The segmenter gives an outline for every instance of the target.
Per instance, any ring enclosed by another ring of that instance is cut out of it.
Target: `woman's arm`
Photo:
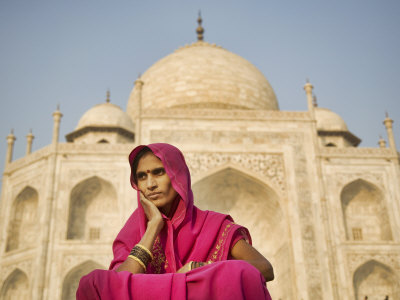
[[[249,263],[259,270],[264,277],[266,281],[272,281],[274,278],[274,273],[273,268],[270,262],[261,254],[253,247],[249,244],[243,239],[241,239],[234,245],[230,252],[231,255],[234,259],[247,261]]]
[[[141,200],[140,200],[145,213],[148,220],[147,225],[146,231],[143,236],[139,243],[151,251],[152,251],[153,246],[156,238],[164,226],[164,222],[160,212],[156,206],[152,202],[148,200],[142,195]],[[128,257],[117,269],[116,272],[124,271],[128,271],[134,274],[140,273],[144,273],[145,271],[141,265],[135,260]]]

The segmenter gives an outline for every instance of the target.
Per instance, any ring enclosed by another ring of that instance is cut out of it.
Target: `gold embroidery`
[[[153,269],[155,274],[158,274],[165,273],[165,267],[166,269],[168,263],[165,256],[159,237],[157,237],[154,243],[153,248],[153,255],[154,257],[150,264]]]
[[[218,243],[215,248],[216,249],[212,255],[210,261],[214,262],[222,259],[221,258],[221,257],[224,252],[224,248],[226,239],[231,229],[231,224],[228,224],[221,235],[221,237],[218,241]]]

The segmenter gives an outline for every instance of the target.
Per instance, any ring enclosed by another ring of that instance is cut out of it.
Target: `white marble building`
[[[12,161],[14,136],[10,133],[0,203],[0,299],[74,299],[79,278],[94,268],[107,268],[112,256],[111,244],[117,232],[136,206],[136,197],[129,183],[129,168],[127,156],[132,148],[141,143],[164,142],[174,144],[183,151],[192,174],[196,206],[231,214],[237,222],[249,228],[255,245],[273,264],[276,277],[268,286],[274,299],[316,300],[359,299],[400,299],[400,175],[399,160],[389,118],[385,119],[389,145],[382,140],[379,148],[358,148],[360,139],[352,134],[341,117],[328,109],[318,107],[313,103],[312,84],[306,83],[305,88],[308,111],[281,111],[272,88],[261,72],[246,60],[220,47],[203,41],[199,31],[199,41],[183,47],[157,62],[137,80],[128,101],[126,112],[108,100],[84,113],[77,126],[66,138],[67,142],[59,143],[60,111],[54,113],[53,142],[49,145],[31,154],[29,138],[26,157]]]

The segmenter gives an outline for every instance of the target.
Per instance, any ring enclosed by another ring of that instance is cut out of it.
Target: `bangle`
[[[137,245],[133,247],[128,257],[130,257],[140,263],[144,269],[145,270],[147,269],[147,265],[152,261],[153,257],[153,256],[149,250],[144,246],[139,244],[137,244]]]
[[[134,247],[139,247],[145,251],[150,255],[151,259],[152,260],[153,260],[153,256],[150,250],[144,246],[140,244],[138,244]]]
[[[129,255],[128,258],[130,258],[136,261],[137,262],[143,267],[144,271],[146,271],[146,267],[144,263],[137,257],[132,255]]]

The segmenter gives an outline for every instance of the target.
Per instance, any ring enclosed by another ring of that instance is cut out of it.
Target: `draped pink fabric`
[[[77,293],[77,299],[177,299],[270,299],[263,277],[258,270],[246,262],[240,261],[228,260],[230,249],[239,239],[244,238],[251,244],[251,239],[247,229],[234,223],[230,216],[210,211],[203,211],[194,206],[190,175],[189,171],[183,156],[179,149],[171,145],[159,143],[148,145],[152,152],[161,160],[174,188],[178,194],[175,210],[171,217],[163,216],[165,224],[163,229],[156,240],[153,250],[154,259],[148,267],[145,274],[132,274],[128,272],[115,272],[119,265],[125,261],[130,251],[140,240],[146,230],[146,216],[139,200],[140,192],[137,193],[138,201],[138,207],[127,221],[115,240],[113,244],[114,258],[111,263],[109,270],[96,270],[81,279]],[[180,267],[191,261],[211,261],[215,263],[191,271],[185,274],[175,273]],[[131,166],[134,159],[144,145],[135,148],[128,157]],[[131,184],[134,189],[138,189],[131,173]]]

